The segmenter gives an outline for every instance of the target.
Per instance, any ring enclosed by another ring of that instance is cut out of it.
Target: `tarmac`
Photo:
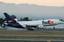
[[[45,32],[41,31],[21,31],[9,30],[0,30],[0,41],[2,42],[6,41],[4,42],[8,41],[13,42],[19,42],[17,41],[22,42],[27,42],[25,41],[30,42],[38,42],[36,41],[41,42],[64,42],[64,31],[63,30],[61,31],[55,31],[57,30],[49,31],[43,31]]]

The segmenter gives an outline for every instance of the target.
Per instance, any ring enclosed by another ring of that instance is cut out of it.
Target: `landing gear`
[[[30,26],[26,25],[27,30],[33,31],[35,28]]]
[[[42,30],[43,32],[47,31],[47,27],[45,26],[43,26]]]
[[[35,28],[29,27],[27,27],[27,30],[33,31],[34,29]]]
[[[54,25],[53,30],[55,30],[55,26]]]

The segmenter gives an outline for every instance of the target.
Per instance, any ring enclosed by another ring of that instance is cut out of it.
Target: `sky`
[[[63,7],[64,7],[64,0],[0,0],[0,2],[4,2],[4,4],[0,5],[0,13],[5,11],[5,12],[8,12],[10,14],[12,13],[12,14],[21,14],[21,15],[25,16],[25,14],[28,15],[28,16],[31,15],[31,16],[33,15],[34,16],[35,13],[35,16],[39,15],[38,16],[46,16],[47,15],[47,16],[64,16],[64,8]],[[31,6],[30,5],[24,6],[24,8],[22,7],[22,4],[34,4],[34,7],[32,7],[33,5]],[[58,7],[47,7],[47,6],[58,6]],[[15,3],[15,5],[14,4],[10,4],[10,5],[8,3]],[[18,5],[18,4],[21,4],[21,5]],[[15,7],[15,5],[17,6]],[[38,6],[39,4],[40,6]],[[27,6],[29,6],[27,7]],[[29,10],[27,11],[27,10]],[[14,6],[13,6],[14,5]],[[18,5],[18,6],[17,5]],[[36,5],[37,5],[37,6]],[[44,7],[43,6],[44,6]],[[29,8],[30,7],[30,8]],[[14,9],[13,9],[14,8]],[[32,14],[32,15],[31,14]]]
[[[0,2],[11,3],[22,4],[26,4],[24,3],[29,4],[41,5],[42,7],[42,5],[49,6],[61,6],[59,7],[64,6],[64,0],[0,0]]]

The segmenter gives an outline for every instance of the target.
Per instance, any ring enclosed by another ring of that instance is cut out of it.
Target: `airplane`
[[[9,26],[19,28],[25,28],[23,29],[27,28],[29,30],[33,30],[35,28],[43,28],[44,27],[45,28],[47,26],[55,26],[59,24],[64,24],[64,20],[62,19],[50,19],[42,20],[38,20],[26,21],[19,21],[15,18],[17,17],[13,15],[11,16],[6,13],[4,13],[5,17],[6,17],[4,22],[4,26]]]
[[[40,20],[36,22],[37,21],[19,21],[15,18],[17,17],[13,15],[14,16],[11,16],[6,13],[4,13],[5,19],[4,23],[4,27],[7,26],[19,28],[29,28],[27,29],[31,30],[35,29],[31,27],[37,27],[38,25],[42,25],[41,21]]]

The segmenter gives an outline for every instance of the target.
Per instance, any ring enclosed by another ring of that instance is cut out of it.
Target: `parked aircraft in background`
[[[62,19],[52,19],[42,20],[38,20],[26,21],[18,21],[16,17],[16,16],[13,15],[11,16],[6,13],[4,13],[5,17],[4,26],[9,26],[19,28],[24,28],[22,29],[28,28],[26,29],[33,30],[35,28],[45,28],[47,26],[55,26],[59,24],[64,24],[64,20]]]

